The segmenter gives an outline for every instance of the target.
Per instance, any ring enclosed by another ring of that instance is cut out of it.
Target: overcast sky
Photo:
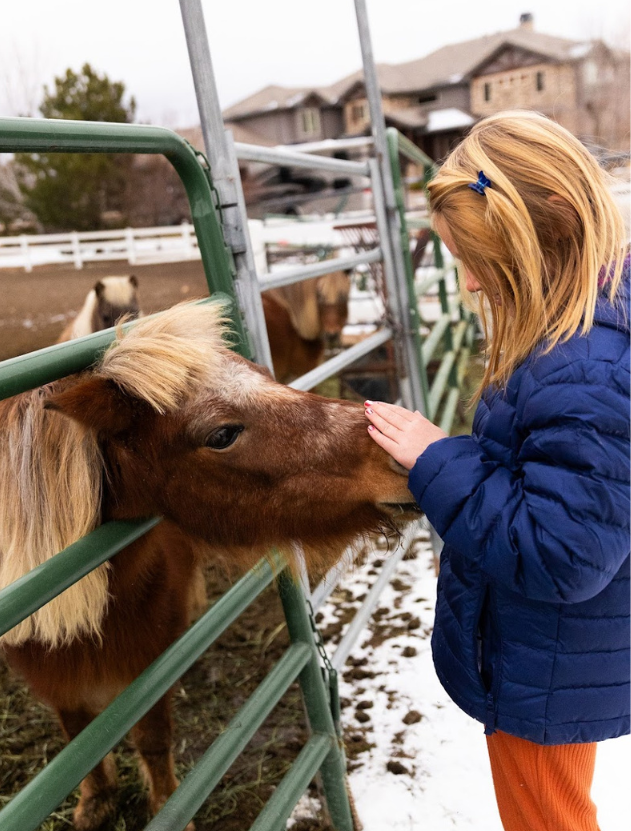
[[[0,115],[36,114],[43,86],[69,67],[78,70],[86,61],[113,80],[121,80],[137,101],[137,120],[173,127],[194,125],[198,118],[178,0],[21,0],[2,0],[0,11]],[[221,104],[226,107],[270,83],[293,86],[329,84],[361,66],[353,0],[202,0]],[[516,27],[521,12],[532,12],[538,31],[579,40],[599,37],[627,49],[629,40],[629,0],[366,0],[376,61],[395,63],[422,57],[441,46]]]

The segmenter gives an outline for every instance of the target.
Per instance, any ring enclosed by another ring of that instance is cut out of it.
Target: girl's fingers
[[[388,418],[384,418],[380,413],[372,409],[372,407],[368,407],[365,411],[366,416],[375,427],[383,434],[392,439],[395,439],[401,432],[401,428],[395,423]],[[405,422],[401,422],[402,426],[406,424]]]
[[[370,436],[375,442],[396,459],[398,447],[397,443],[374,427],[373,428],[369,427],[368,430]]]
[[[384,419],[397,426],[401,427],[415,420],[415,414],[405,408],[383,402],[376,402],[366,401],[365,406],[366,410],[372,409],[375,412],[379,413]]]

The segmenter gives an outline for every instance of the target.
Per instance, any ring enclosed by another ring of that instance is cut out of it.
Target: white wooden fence
[[[78,232],[38,235],[0,236],[0,268],[24,268],[28,273],[36,266],[54,264],[71,264],[80,270],[86,262],[109,261],[126,261],[131,265],[182,261],[200,258],[194,226],[186,222],[180,225],[148,228],[128,228],[108,231]],[[344,242],[339,232],[333,228],[339,217],[300,221],[283,219],[247,220],[258,275],[267,273],[266,244],[293,246],[310,245],[344,246]]]
[[[108,231],[76,232],[40,235],[24,235],[0,238],[0,267],[23,268],[27,271],[32,271],[33,267],[48,264],[72,264],[79,270],[86,262],[124,260],[132,265],[146,263],[196,259],[200,257],[193,225],[187,223],[177,226],[146,228],[130,228]]]

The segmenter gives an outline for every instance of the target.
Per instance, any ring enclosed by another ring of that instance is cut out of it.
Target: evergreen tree
[[[104,221],[106,212],[117,212],[121,225],[125,220],[123,211],[125,182],[134,157],[114,154],[84,154],[42,153],[38,154],[16,154],[16,160],[21,170],[21,184],[26,203],[47,230],[95,230],[111,224]],[[105,74],[100,75],[86,62],[79,75],[69,68],[62,77],[56,77],[52,91],[45,87],[40,112],[46,118],[90,121],[133,122],[136,106],[134,98],[125,103],[125,85],[121,82],[112,82]]]

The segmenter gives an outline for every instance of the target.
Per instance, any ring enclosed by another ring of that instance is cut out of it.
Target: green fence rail
[[[400,242],[404,257],[411,329],[410,334],[420,355],[421,379],[425,415],[440,426],[446,433],[450,432],[461,393],[461,389],[475,336],[475,318],[462,305],[457,294],[450,296],[446,278],[455,272],[455,265],[445,266],[440,239],[431,231],[435,268],[430,276],[417,281],[412,261],[405,201],[406,197],[400,161],[402,157],[423,168],[423,180],[428,183],[438,170],[433,161],[395,128],[388,128],[387,133],[388,149],[400,226]],[[420,302],[430,289],[437,289],[441,312],[439,317],[430,327],[423,321],[420,309]],[[430,384],[428,369],[438,352],[440,356]],[[428,221],[417,223],[420,227],[429,227]],[[423,338],[421,332],[429,328],[428,334]]]
[[[278,574],[277,581],[291,639],[290,648],[152,821],[150,829],[182,830],[289,686],[299,677],[312,736],[255,822],[255,831],[278,831],[311,780],[320,771],[330,816],[336,831],[352,831],[353,826],[345,781],[344,755],[331,710],[331,687],[321,665],[303,591],[288,574],[283,562],[276,560],[274,568],[264,559],[220,599],[125,690],[0,812],[0,827],[5,831],[34,831],[90,771]],[[253,355],[235,295],[233,254],[225,242],[210,171],[203,157],[175,133],[164,128],[109,123],[0,118],[0,152],[50,152],[163,154],[179,174],[188,196],[211,299],[232,301],[227,310],[235,334],[234,347],[244,357]],[[159,516],[143,522],[111,522],[105,524],[0,592],[0,633],[8,630],[111,556],[125,556],[124,548],[159,523]],[[58,345],[0,363],[0,397],[5,398],[90,367],[114,338],[114,330],[107,330],[70,343]]]

